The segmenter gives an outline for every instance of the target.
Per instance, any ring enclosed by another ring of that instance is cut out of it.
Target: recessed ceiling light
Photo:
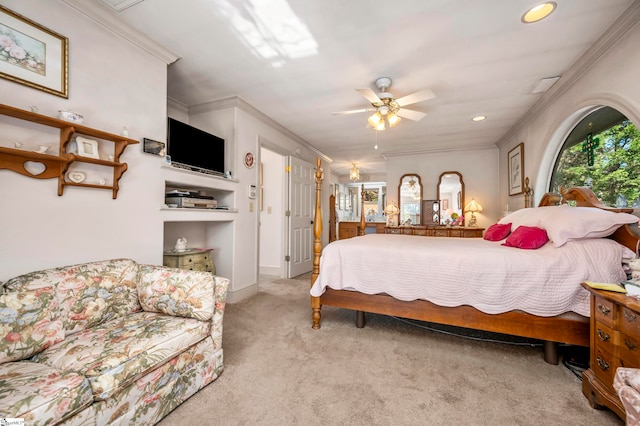
[[[556,2],[546,2],[535,6],[530,9],[523,15],[521,19],[523,23],[532,23],[537,22],[545,18],[553,12],[557,6]]]
[[[472,121],[477,122],[485,120],[487,117],[484,115],[480,115],[472,118]]]

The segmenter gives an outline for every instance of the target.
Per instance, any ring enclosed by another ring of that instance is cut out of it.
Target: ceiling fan
[[[431,89],[424,89],[402,97],[395,100],[394,95],[387,91],[392,81],[389,77],[381,77],[376,80],[375,84],[381,92],[376,94],[373,90],[367,88],[363,89],[355,89],[360,93],[370,102],[372,107],[354,110],[342,111],[332,113],[335,115],[345,115],[366,112],[374,112],[368,119],[368,123],[376,130],[385,130],[385,119],[391,128],[399,123],[402,117],[414,121],[418,121],[425,117],[426,113],[421,112],[404,108],[404,106],[420,102],[434,98],[436,96]]]

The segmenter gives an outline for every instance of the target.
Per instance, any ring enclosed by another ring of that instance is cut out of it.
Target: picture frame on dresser
[[[9,45],[0,50],[0,77],[30,87],[68,99],[68,38],[57,33],[5,7],[0,6],[0,35]]]
[[[524,143],[520,143],[508,152],[508,176],[509,196],[522,194],[524,190]]]

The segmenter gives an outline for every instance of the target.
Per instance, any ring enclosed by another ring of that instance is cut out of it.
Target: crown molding
[[[481,144],[458,146],[448,147],[436,147],[412,150],[386,152],[382,153],[382,158],[388,159],[393,157],[410,156],[426,154],[466,151],[489,150],[496,150],[497,146],[493,143]]]
[[[322,158],[322,160],[329,164],[334,163],[332,159],[323,153],[317,148],[306,141],[259,110],[237,95],[230,97],[191,106],[188,107],[189,114],[197,114],[233,108],[237,108],[245,112],[260,121],[266,124],[282,134],[310,150]]]
[[[599,59],[640,22],[640,1],[634,1],[614,22],[587,50],[569,66],[567,70],[555,84],[523,115],[524,119],[520,121],[507,132],[497,143],[498,148],[508,144],[518,131],[533,121],[565,92],[580,80],[583,75],[592,68]]]
[[[188,114],[189,110],[187,105],[168,96],[167,100],[167,104],[168,108],[171,108],[179,111],[185,113],[183,114]]]
[[[113,11],[99,1],[75,0],[61,0],[65,3],[90,19],[94,22],[118,36],[124,39],[167,64],[171,64],[180,58],[178,55],[153,40],[130,26],[122,22]]]

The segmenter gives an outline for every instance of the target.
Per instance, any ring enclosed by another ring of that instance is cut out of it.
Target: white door
[[[288,164],[288,234],[288,279],[311,271],[313,266],[313,230],[312,226],[313,214],[313,191],[315,187],[315,166],[296,157],[288,156],[287,160]]]

